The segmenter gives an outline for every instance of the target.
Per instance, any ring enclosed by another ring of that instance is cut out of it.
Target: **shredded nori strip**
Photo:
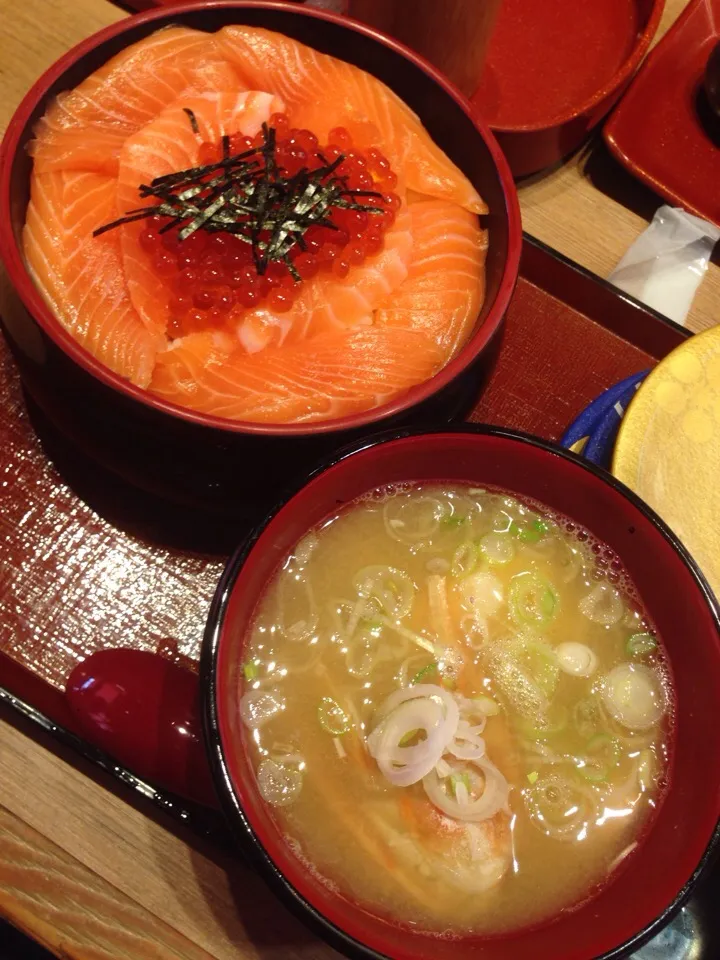
[[[191,109],[187,108],[183,108],[183,110],[187,115],[189,119],[190,124],[193,134],[199,135],[200,132],[196,117],[194,113]]]
[[[284,262],[295,280],[301,279],[289,255],[295,245],[305,251],[304,232],[314,225],[338,230],[329,215],[333,208],[357,210],[369,213],[383,213],[383,207],[358,203],[356,198],[381,197],[380,192],[348,189],[346,178],[335,174],[345,157],[341,155],[330,164],[322,154],[317,154],[323,165],[315,170],[304,169],[288,177],[276,162],[276,129],[262,124],[263,145],[231,156],[231,138],[226,134],[221,139],[222,159],[216,163],[191,168],[155,178],[149,185],[141,184],[138,189],[141,199],[155,198],[156,204],[129,211],[127,215],[95,230],[92,236],[98,236],[116,227],[148,217],[161,216],[170,218],[157,232],[164,233],[179,226],[178,241],[183,241],[200,229],[209,232],[226,232],[252,245],[253,258],[258,274],[264,274],[270,262]],[[199,133],[198,121],[191,110],[184,108],[194,133]]]

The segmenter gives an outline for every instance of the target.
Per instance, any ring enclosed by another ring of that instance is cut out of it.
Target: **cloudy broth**
[[[289,841],[315,872],[375,913],[441,933],[496,932],[536,923],[589,896],[634,849],[662,795],[672,736],[672,696],[661,644],[620,564],[609,549],[567,521],[498,491],[446,484],[422,484],[382,489],[348,506],[301,541],[276,574],[258,606],[245,651],[240,710],[259,790]]]

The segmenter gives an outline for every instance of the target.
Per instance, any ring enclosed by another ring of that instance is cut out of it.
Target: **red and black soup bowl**
[[[720,616],[717,602],[690,556],[661,520],[627,488],[593,465],[538,439],[494,428],[469,426],[453,432],[418,433],[400,432],[341,454],[318,471],[251,536],[231,560],[216,593],[207,628],[202,666],[206,735],[216,786],[241,846],[282,900],[331,944],[350,957],[413,960],[606,960],[627,955],[657,933],[685,900],[717,847],[720,810],[720,728],[715,721],[720,694]],[[259,793],[242,731],[238,703],[246,637],[257,603],[282,559],[308,530],[349,502],[381,485],[404,481],[448,481],[497,486],[523,498],[538,501],[587,528],[620,556],[665,644],[677,703],[667,791],[638,847],[594,896],[542,925],[491,938],[439,939],[414,931],[408,926],[378,918],[320,881],[292,850]]]
[[[403,424],[445,423],[466,413],[473,404],[498,343],[498,332],[516,281],[521,243],[521,229],[517,197],[508,166],[491,133],[461,94],[427,63],[397,43],[353,21],[286,3],[212,2],[145,13],[123,20],[87,39],[65,55],[30,90],[10,122],[0,154],[0,256],[8,273],[0,306],[5,333],[20,368],[25,391],[57,431],[91,457],[135,485],[189,506],[209,506],[229,515],[247,503],[272,503],[291,477],[307,470],[317,458],[379,428]],[[56,320],[33,283],[23,259],[21,237],[28,199],[31,160],[26,150],[34,125],[57,93],[72,88],[125,47],[172,23],[212,32],[235,22],[273,29],[367,70],[385,82],[417,112],[431,135],[471,180],[488,204],[489,251],[487,261],[487,296],[473,333],[462,351],[437,375],[384,406],[342,419],[305,425],[262,425],[203,415],[166,403],[110,372],[79,345]]]

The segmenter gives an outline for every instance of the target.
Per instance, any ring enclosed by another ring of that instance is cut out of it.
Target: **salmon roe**
[[[310,172],[342,158],[332,177],[344,179],[348,191],[372,191],[382,196],[349,196],[359,206],[380,208],[380,212],[331,207],[327,215],[333,226],[310,226],[289,253],[297,278],[283,261],[271,261],[263,275],[258,274],[250,241],[228,232],[209,232],[199,229],[181,242],[170,218],[158,216],[150,218],[138,241],[152,259],[156,273],[171,286],[169,336],[177,337],[225,325],[230,320],[236,322],[242,312],[261,305],[279,313],[290,311],[305,282],[322,273],[342,279],[356,266],[383,250],[385,232],[393,225],[402,200],[394,191],[398,179],[386,157],[376,147],[363,151],[354,146],[350,132],[342,127],[331,130],[323,146],[311,130],[292,128],[286,114],[273,114],[268,125],[276,131],[275,160],[281,173],[290,178],[306,168]],[[256,149],[265,143],[261,132],[252,138],[237,134],[230,137],[229,149],[232,156]],[[214,165],[222,159],[222,145],[204,142],[200,147],[198,165]]]

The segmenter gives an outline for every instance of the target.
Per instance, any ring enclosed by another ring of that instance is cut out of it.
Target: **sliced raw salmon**
[[[255,135],[273,113],[284,110],[284,103],[273,95],[260,92],[208,92],[198,97],[184,96],[161,112],[156,118],[126,140],[121,152],[118,180],[118,208],[122,213],[147,204],[139,198],[138,188],[139,184],[149,184],[154,178],[196,166],[202,141],[218,143],[225,134]],[[138,239],[147,226],[145,221],[141,220],[122,225],[120,232],[125,273],[132,302],[147,325],[165,331],[169,317],[168,307],[172,292],[170,286],[159,278],[152,254],[142,249]],[[198,128],[197,135],[193,130],[187,110],[192,113]]]
[[[407,276],[413,245],[409,214],[404,207],[392,228],[386,232],[383,250],[377,255],[368,258],[361,264],[352,267],[346,277],[340,280],[331,273],[321,273],[305,286],[287,313],[275,313],[266,306],[242,313],[236,328],[238,339],[248,353],[254,353],[271,346],[289,344],[358,326],[370,326],[373,321],[373,312],[393,291],[398,289]]]
[[[239,88],[238,75],[231,65],[219,55],[214,38],[206,33],[181,27],[171,27],[157,32],[124,50],[72,90],[60,94],[36,126],[35,139],[29,147],[38,173],[55,169],[83,169],[111,173],[116,170],[120,151],[125,140],[153,118],[184,91],[202,92]]]
[[[247,88],[272,91],[284,99],[296,125],[312,129],[323,141],[332,127],[371,124],[379,130],[381,147],[407,187],[428,196],[452,200],[476,213],[485,213],[487,209],[474,187],[432,140],[414,112],[385,84],[357,67],[315,50],[283,35],[262,29],[238,25],[226,27],[216,35],[218,46],[236,68]],[[378,144],[377,140],[373,143],[360,143],[361,148]]]
[[[393,328],[362,327],[302,342],[292,347],[271,348],[249,356],[239,348],[230,353],[228,339],[208,334],[194,334],[177,341],[158,357],[150,390],[168,401],[209,414],[239,420],[270,423],[308,422],[335,418],[369,409],[384,403],[430,377],[441,367],[444,359],[442,351],[432,339],[424,333]]]
[[[433,338],[444,353],[446,361],[456,354],[471,332],[484,298],[484,265],[487,247],[487,231],[480,228],[477,217],[455,204],[439,200],[427,200],[409,204],[409,212],[413,242],[413,250],[407,278],[376,312],[375,321],[378,325],[423,331]]]
[[[120,252],[120,237],[112,232],[93,239],[92,232],[98,223],[116,216],[116,184],[113,178],[103,174],[67,171],[57,171],[34,176],[23,236],[25,255],[34,280],[59,321],[83,347],[110,369],[143,388],[149,384],[157,350],[164,341],[146,327],[133,307],[128,295]]]
[[[269,347],[278,347],[284,344],[296,326],[300,331],[306,331],[310,325],[315,304],[314,284],[317,279],[310,284],[306,284],[297,297],[289,311],[279,313],[264,305],[242,312],[236,322],[234,317],[229,318],[235,329],[237,339],[245,351],[250,354],[256,353]],[[297,335],[292,338],[297,341],[301,336]]]
[[[385,233],[385,244],[380,253],[367,259],[361,264],[351,269],[346,278],[339,280],[330,275],[326,281],[323,277],[313,286],[314,298],[313,312],[305,329],[298,327],[297,332],[299,336],[317,336],[327,331],[342,329],[359,324],[371,324],[374,310],[401,285],[407,276],[413,248],[413,241],[410,216],[406,208],[402,208],[392,228]],[[292,339],[296,331],[294,326],[288,339]]]
[[[316,276],[297,299],[289,313],[275,315],[268,309],[257,310],[243,315],[237,332],[240,340],[252,353],[269,345],[288,344],[361,325],[372,324],[374,311],[394,290],[398,289],[407,276],[413,245],[409,214],[404,207],[392,228],[386,232],[383,251],[352,267],[344,279],[338,279],[333,274],[322,273]]]

